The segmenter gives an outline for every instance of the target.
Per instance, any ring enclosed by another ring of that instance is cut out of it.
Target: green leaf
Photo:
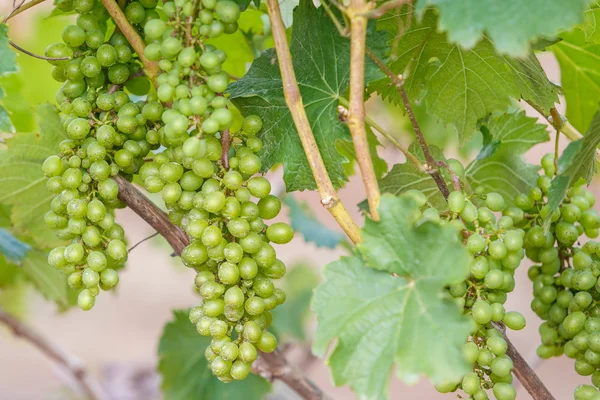
[[[273,319],[272,330],[279,336],[288,336],[301,341],[306,341],[305,328],[305,323],[310,311],[310,304],[313,294],[313,290],[317,287],[319,280],[314,268],[307,264],[299,264],[288,270],[284,279],[283,286],[287,296],[285,303],[273,310]]]
[[[312,307],[317,314],[318,324],[313,350],[322,357],[332,340],[337,339],[337,344],[328,360],[336,385],[348,383],[361,399],[386,399],[386,388],[394,362],[398,376],[405,382],[414,383],[421,373],[435,382],[457,378],[470,369],[463,357],[462,348],[472,327],[469,318],[462,314],[452,301],[442,296],[443,289],[446,285],[464,280],[468,275],[468,266],[471,258],[460,242],[456,230],[449,226],[441,226],[431,222],[413,225],[412,216],[418,210],[412,199],[383,195],[380,207],[381,222],[367,221],[363,233],[364,242],[360,245],[356,256],[343,258],[326,266],[324,270],[326,282],[316,289]]]
[[[55,302],[61,309],[65,309],[73,305],[73,291],[68,287],[66,277],[62,272],[53,267],[48,264],[46,253],[36,249],[31,249],[23,261],[22,265],[22,269],[26,277],[47,300]]]
[[[345,240],[345,235],[341,232],[329,229],[318,220],[307,206],[296,201],[293,195],[289,194],[284,197],[284,202],[289,209],[289,216],[292,228],[297,232],[303,235],[306,242],[314,243],[318,247],[325,247],[333,249],[340,243]]]
[[[8,37],[8,28],[6,24],[2,23],[0,26],[0,76],[17,71],[16,55],[10,48]]]
[[[581,132],[586,131],[597,110],[600,99],[600,75],[597,68],[600,64],[600,44],[586,43],[584,34],[579,28],[560,36],[563,40],[551,47],[560,65],[562,87],[565,94],[566,106],[566,116],[570,123]]]
[[[19,267],[13,263],[9,263],[5,258],[0,255],[0,288],[9,287],[18,282],[23,275],[23,270]]]
[[[539,167],[526,162],[523,156],[525,152],[535,145],[549,140],[549,135],[545,125],[537,124],[536,119],[527,117],[524,111],[510,113],[491,116],[482,129],[484,133],[484,147],[479,155],[470,164],[466,169],[465,174],[467,180],[473,187],[484,186],[487,190],[501,193],[509,203],[518,193],[526,193],[536,185]]]
[[[378,22],[378,27],[391,34],[390,46],[397,45],[397,49],[392,51],[390,67],[394,73],[403,74],[410,64],[410,72],[406,82],[406,90],[412,102],[424,102],[428,112],[446,123],[453,125],[458,133],[460,144],[466,143],[476,130],[478,121],[495,111],[505,111],[511,103],[511,98],[518,100],[522,98],[532,103],[541,110],[548,111],[558,99],[558,88],[549,81],[534,54],[524,59],[517,60],[499,55],[490,41],[486,37],[469,50],[449,42],[445,34],[437,32],[436,17],[431,11],[426,13],[420,23],[415,19],[405,21],[412,27],[407,30],[399,30],[398,18],[410,18],[410,14],[387,15]],[[401,101],[396,89],[387,78],[372,84],[370,88],[397,104]]]
[[[317,9],[310,0],[303,0],[295,10],[290,47],[300,89],[308,118],[328,173],[334,185],[340,188],[347,180],[343,165],[350,161],[341,154],[337,147],[339,142],[350,142],[351,138],[347,126],[338,119],[338,98],[347,91],[349,78],[349,40],[340,35],[323,8]],[[260,154],[265,171],[280,163],[284,163],[284,180],[288,191],[315,189],[316,185],[293,121],[284,98],[282,82],[276,55],[273,50],[268,50],[256,59],[244,77],[229,86],[230,99],[243,115],[257,114],[262,117],[265,128],[260,135],[264,145]],[[369,79],[378,73],[373,63],[366,63],[366,75]]]
[[[58,143],[66,137],[58,116],[51,105],[45,104],[38,107],[38,116],[41,134],[27,133],[19,133],[9,140],[7,150],[0,150],[0,203],[12,205],[12,220],[15,230],[19,233],[28,233],[40,248],[54,247],[63,243],[55,237],[55,233],[44,225],[43,214],[50,209],[50,203],[54,195],[46,190],[46,180],[41,169],[42,164],[47,157],[57,153]]]
[[[584,28],[585,38],[586,42],[591,42],[596,43],[600,42],[600,4],[594,2],[593,4],[590,4],[584,15]]]
[[[434,5],[439,9],[440,19],[439,28],[447,32],[451,42],[457,43],[467,48],[472,48],[486,34],[494,43],[499,52],[521,57],[526,55],[530,48],[530,42],[540,37],[553,37],[562,31],[570,28],[582,21],[584,11],[590,0],[485,0],[466,0],[458,1],[436,0],[419,0],[417,8],[422,11],[428,5]]]
[[[404,163],[394,165],[388,174],[381,180],[379,184],[381,192],[399,195],[409,190],[413,189],[421,191],[427,196],[431,205],[441,210],[447,208],[447,203],[444,198],[435,182],[427,172],[418,168],[408,160]],[[425,158],[421,149],[417,142],[413,142],[409,147],[409,151],[425,164]],[[434,146],[429,146],[433,157],[437,160],[446,160],[441,150]],[[443,169],[442,173],[447,183],[451,183],[451,179]]]
[[[558,161],[558,174],[552,181],[549,193],[548,206],[549,209],[548,216],[558,207],[569,189],[577,180],[584,179],[589,185],[596,171],[596,160],[597,148],[600,143],[600,112],[597,112],[588,130],[582,139],[570,143],[561,155]]]
[[[2,105],[2,101],[5,95],[4,90],[1,86],[0,89],[0,132],[7,133],[15,133],[15,128],[11,119],[9,111]]]
[[[212,374],[204,355],[204,350],[210,343],[210,339],[199,335],[194,326],[189,320],[187,311],[181,310],[174,312],[174,319],[165,325],[160,341],[158,350],[159,362],[158,370],[162,377],[162,387],[165,400],[262,400],[270,390],[270,384],[262,378],[252,374],[242,381],[236,381],[226,384],[222,383]]]

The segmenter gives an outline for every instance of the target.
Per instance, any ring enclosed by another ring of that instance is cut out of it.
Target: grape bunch
[[[276,217],[281,209],[280,199],[271,193],[271,185],[265,177],[255,176],[261,169],[261,160],[256,154],[263,146],[256,134],[263,128],[261,118],[252,115],[245,118],[240,131],[232,131],[233,115],[223,94],[231,77],[221,69],[226,57],[224,52],[202,42],[203,39],[235,31],[240,13],[238,5],[228,0],[202,0],[195,10],[193,1],[179,0],[163,4],[165,19],[151,19],[143,26],[147,45],[144,56],[153,61],[158,61],[161,71],[157,78],[156,111],[160,121],[157,132],[160,142],[166,149],[140,168],[139,175],[148,192],[161,194],[172,222],[182,227],[191,242],[182,252],[181,257],[185,265],[196,270],[195,285],[204,302],[191,310],[189,316],[201,335],[213,337],[204,354],[213,373],[223,382],[245,379],[259,351],[273,352],[278,344],[274,335],[267,330],[272,320],[271,310],[285,301],[285,293],[271,282],[284,276],[286,268],[271,244],[286,244],[292,239],[294,232],[288,224],[279,222],[266,226],[265,221]],[[158,113],[160,104],[167,106]]]
[[[542,157],[543,175],[538,178],[537,186],[526,195],[520,195],[515,198],[515,204],[526,213],[527,219],[525,240],[526,256],[536,264],[529,269],[528,274],[533,283],[534,299],[531,304],[533,311],[544,321],[539,328],[542,342],[537,351],[539,357],[548,358],[564,354],[575,359],[575,371],[582,376],[592,375],[594,386],[585,385],[576,389],[574,397],[578,400],[600,398],[600,393],[597,388],[600,384],[600,345],[596,346],[595,340],[600,341],[600,284],[597,279],[600,274],[600,243],[589,241],[581,245],[581,235],[596,239],[600,225],[600,216],[592,208],[595,202],[594,196],[585,189],[583,180],[575,183],[569,190],[558,208],[550,213],[547,202],[552,176],[556,173],[552,154]],[[544,222],[549,219],[549,227],[544,230]]]
[[[57,6],[64,11],[74,10],[79,14],[75,24],[66,26],[62,33],[62,42],[49,45],[45,52],[48,57],[69,57],[69,60],[51,61],[53,78],[63,84],[56,96],[59,107],[61,121],[68,137],[60,143],[57,155],[50,156],[43,164],[43,172],[48,177],[47,188],[56,195],[51,204],[51,210],[45,216],[46,225],[56,230],[59,238],[70,241],[68,245],[55,248],[49,253],[48,262],[66,274],[69,286],[79,291],[78,304],[83,310],[91,309],[100,290],[109,290],[119,282],[116,270],[124,265],[128,257],[124,230],[115,222],[114,210],[122,206],[118,198],[118,184],[111,178],[121,172],[129,176],[137,172],[144,162],[143,157],[159,146],[158,134],[152,130],[157,106],[162,110],[160,103],[133,102],[125,89],[132,77],[140,74],[141,66],[124,36],[116,32],[106,41],[108,14],[100,1],[88,0],[59,1]],[[128,10],[133,7],[137,12],[125,11],[131,22],[141,23],[144,19],[159,16],[154,9],[157,1],[130,2]],[[128,91],[144,95],[144,85],[127,86]]]
[[[516,227],[524,218],[524,212],[513,207],[507,207],[505,200],[499,193],[491,192],[487,193],[484,187],[477,187],[471,195],[460,189],[451,192],[448,198],[448,209],[441,212],[427,204],[427,198],[421,191],[411,190],[404,194],[413,198],[423,209],[421,218],[443,224],[449,224],[456,228],[466,248],[473,256],[469,276],[465,281],[450,285],[447,289],[447,295],[452,298],[460,309],[473,320],[473,329],[468,341],[464,346],[464,354],[467,361],[473,364],[473,371],[464,376],[458,381],[441,383],[435,387],[439,392],[448,393],[460,389],[473,399],[478,400],[488,399],[487,390],[491,389],[497,400],[514,400],[517,393],[511,384],[513,379],[512,375],[513,363],[510,357],[506,354],[508,346],[502,334],[494,325],[503,323],[508,329],[519,330],[525,328],[525,319],[520,313],[506,310],[503,304],[507,301],[507,294],[513,290],[515,285],[514,273],[525,255],[523,247],[525,231]],[[456,176],[460,179],[464,173],[463,167],[457,160],[449,160],[449,164]]]

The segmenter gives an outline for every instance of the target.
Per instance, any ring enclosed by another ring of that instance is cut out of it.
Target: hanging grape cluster
[[[147,191],[161,193],[172,221],[183,228],[191,242],[181,253],[184,264],[198,271],[195,284],[204,302],[190,311],[190,319],[201,335],[213,337],[205,353],[213,373],[224,382],[243,379],[249,374],[251,363],[257,358],[257,350],[268,352],[275,350],[278,341],[267,329],[271,323],[271,310],[285,301],[285,292],[274,287],[272,280],[282,278],[286,269],[270,243],[285,244],[293,238],[293,230],[289,225],[281,222],[267,226],[264,221],[276,217],[281,209],[281,201],[271,193],[271,185],[267,179],[255,175],[261,170],[261,160],[256,154],[263,145],[256,135],[262,128],[262,121],[256,116],[246,116],[241,131],[229,132],[234,118],[223,95],[231,77],[221,68],[226,58],[224,52],[201,42],[203,36],[213,37],[236,30],[240,11],[236,4],[227,0],[216,1],[206,0],[199,4],[198,17],[195,21],[189,18],[194,12],[193,1],[166,2],[163,9],[167,19],[150,19],[143,28],[148,45],[144,53],[149,60],[158,61],[162,72],[157,78],[157,97],[160,102],[172,105],[160,115],[163,125],[159,130],[161,143],[168,149],[141,167],[140,174]]]
[[[114,210],[121,206],[118,196],[118,184],[111,178],[121,172],[129,176],[137,172],[144,162],[143,157],[160,146],[157,132],[152,130],[156,107],[162,110],[160,103],[133,102],[123,87],[141,73],[141,66],[125,37],[116,32],[106,41],[108,13],[101,3],[93,0],[58,1],[57,7],[64,11],[77,11],[76,24],[66,26],[62,33],[62,42],[51,44],[46,50],[46,56],[54,58],[68,57],[69,60],[53,61],[52,77],[63,84],[56,96],[59,107],[61,121],[69,138],[60,143],[58,154],[50,157],[43,163],[43,172],[48,177],[47,188],[56,195],[51,204],[51,210],[45,216],[46,225],[57,230],[58,238],[70,241],[69,246],[54,248],[49,255],[48,262],[68,275],[67,281],[72,288],[79,291],[78,304],[84,310],[91,309],[100,290],[109,290],[119,282],[116,270],[124,265],[128,257],[124,232],[121,226],[115,222]],[[148,18],[156,17],[156,1],[131,2],[125,11],[130,21],[138,25]],[[145,85],[129,86],[129,91],[143,92]]]
[[[534,299],[531,304],[533,311],[544,321],[539,328],[542,342],[537,351],[539,357],[548,358],[564,354],[575,360],[575,371],[584,376],[592,375],[593,385],[582,385],[576,389],[575,399],[579,400],[600,398],[598,390],[600,383],[600,307],[597,302],[600,298],[600,243],[589,241],[581,246],[581,237],[596,238],[600,227],[600,216],[592,208],[595,202],[594,195],[585,189],[583,180],[575,183],[557,209],[550,213],[547,202],[552,177],[556,173],[552,155],[548,154],[542,158],[543,175],[539,177],[536,187],[527,194],[518,195],[514,203],[526,214],[527,230],[524,244],[528,258],[536,264],[529,269],[528,274],[533,283]],[[550,220],[548,228],[543,225],[546,220]]]
[[[524,213],[516,207],[507,207],[505,199],[499,193],[488,192],[482,187],[476,187],[473,194],[462,190],[452,191],[448,198],[448,209],[442,212],[427,204],[427,198],[421,191],[411,190],[403,194],[413,198],[423,211],[420,218],[442,224],[448,224],[456,228],[466,248],[473,256],[469,276],[465,281],[451,285],[447,289],[447,295],[452,298],[460,309],[473,320],[473,329],[468,341],[464,346],[464,355],[468,362],[473,364],[473,371],[465,375],[459,381],[445,382],[435,386],[438,391],[444,393],[454,392],[460,389],[475,400],[486,400],[490,388],[497,400],[514,400],[517,392],[512,385],[513,362],[506,353],[508,346],[502,334],[493,324],[502,324],[513,331],[525,328],[525,318],[518,312],[505,310],[504,304],[507,299],[507,294],[515,288],[514,274],[525,255],[523,247],[525,231],[516,227],[524,218]],[[449,160],[450,167],[459,179],[464,175],[464,167],[457,160]]]
[[[271,311],[285,301],[285,293],[271,282],[284,276],[286,268],[271,244],[286,244],[295,234],[288,224],[280,222],[266,226],[265,221],[276,217],[281,209],[280,199],[271,193],[271,185],[265,177],[255,176],[261,169],[261,159],[255,154],[263,147],[256,135],[263,127],[258,116],[247,116],[238,132],[231,131],[234,118],[224,94],[231,77],[221,68],[227,57],[224,52],[204,43],[205,39],[236,31],[240,12],[238,4],[228,0],[179,1],[163,3],[160,16],[156,11],[157,1],[150,0],[129,2],[124,11],[128,20],[144,37],[147,45],[144,54],[147,59],[158,62],[160,73],[156,78],[156,91],[151,91],[147,80],[136,79],[143,75],[142,66],[123,35],[117,31],[106,40],[108,14],[99,2],[92,0],[64,1],[56,4],[61,10],[78,12],[77,24],[64,27],[63,42],[49,45],[45,55],[56,58],[69,57],[69,61],[52,61],[54,78],[64,83],[57,96],[61,119],[69,138],[60,145],[59,154],[48,158],[42,167],[48,179],[48,188],[56,195],[45,221],[62,239],[71,240],[71,245],[50,251],[49,263],[67,273],[70,287],[80,289],[79,304],[84,311],[91,308],[100,289],[110,289],[119,282],[116,270],[127,261],[127,253],[123,229],[114,222],[114,209],[120,206],[117,183],[110,177],[120,174],[129,177],[137,173],[148,192],[161,194],[172,222],[184,230],[191,242],[180,254],[184,265],[197,270],[195,284],[204,302],[190,311],[190,318],[201,335],[213,337],[205,353],[213,373],[225,382],[246,378],[258,351],[269,352],[275,350],[277,342],[273,334],[267,331],[272,319]],[[144,96],[142,101],[133,101],[131,95]]]

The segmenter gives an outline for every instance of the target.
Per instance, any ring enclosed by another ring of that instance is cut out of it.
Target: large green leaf
[[[410,70],[405,86],[410,99],[414,102],[424,102],[428,112],[444,122],[452,125],[456,128],[461,144],[469,140],[477,128],[478,121],[495,111],[505,111],[511,103],[511,99],[524,99],[529,101],[542,111],[548,111],[558,99],[558,90],[547,78],[534,54],[520,60],[498,55],[490,39],[484,38],[470,49],[465,49],[448,41],[446,34],[437,31],[437,19],[433,12],[428,11],[420,23],[414,18],[404,22],[412,27],[406,30],[399,29],[398,18],[412,18],[405,11],[387,15],[378,22],[378,27],[390,33],[390,44],[393,48],[390,66],[394,73],[403,74],[408,66]],[[371,84],[371,89],[398,104],[400,99],[396,89],[387,78]]]
[[[418,190],[424,193],[428,198],[430,204],[439,209],[446,209],[447,203],[431,175],[416,166],[408,160],[404,163],[394,165],[390,171],[379,183],[381,193],[388,193],[398,195],[412,189]],[[410,153],[414,155],[425,164],[425,159],[422,151],[417,142],[413,142],[408,149]],[[441,150],[434,146],[430,146],[430,150],[433,157],[437,160],[445,160],[444,156]],[[445,170],[440,170],[447,183],[452,182]]]
[[[597,112],[588,130],[583,138],[577,141],[570,143],[561,155],[558,161],[558,174],[553,180],[550,187],[548,204],[549,210],[548,215],[557,208],[571,186],[580,179],[584,179],[589,185],[596,171],[596,162],[597,148],[600,143],[600,112]]]
[[[509,54],[513,56],[524,56],[529,52],[531,42],[540,37],[553,37],[562,31],[570,28],[582,21],[584,12],[590,0],[463,0],[459,1],[439,0],[419,0],[417,6],[419,10],[423,10],[427,5],[434,5],[439,9],[440,19],[439,26],[441,30],[448,31],[449,40],[468,48],[474,47],[485,33],[494,43],[499,52]]]
[[[45,298],[56,303],[60,309],[66,309],[74,304],[74,291],[68,287],[66,277],[62,272],[53,267],[48,264],[46,253],[36,249],[32,249],[27,254],[22,263],[22,269],[26,277]]]
[[[526,162],[523,156],[525,152],[535,145],[549,140],[549,135],[545,125],[537,124],[535,119],[526,116],[524,110],[519,112],[496,115],[489,118],[482,128],[484,135],[485,145],[481,152],[466,169],[466,178],[473,187],[484,186],[487,190],[501,193],[509,203],[518,193],[526,193],[535,186],[538,175],[539,166],[533,165]]]
[[[165,325],[160,341],[158,350],[159,362],[158,370],[162,377],[162,387],[165,400],[262,400],[270,390],[270,384],[263,379],[253,374],[244,380],[225,384],[221,382],[212,374],[204,355],[204,350],[210,343],[210,339],[199,335],[194,326],[189,320],[187,311],[174,311],[174,319]]]
[[[338,119],[338,98],[347,91],[349,78],[349,59],[350,49],[348,39],[341,36],[323,8],[316,9],[311,0],[303,0],[295,10],[290,49],[293,57],[293,63],[306,112],[328,173],[336,187],[341,187],[347,180],[343,164],[350,162],[338,149],[339,142],[350,142],[351,138],[347,126]],[[284,164],[284,180],[288,191],[315,189],[316,185],[293,121],[283,95],[283,87],[276,55],[273,50],[268,50],[256,59],[244,77],[229,86],[230,99],[245,115],[256,114],[262,117],[264,128],[260,135],[263,142],[263,149],[260,154],[265,171],[280,163]],[[367,79],[372,78],[379,73],[372,63],[367,63],[366,68]],[[372,41],[376,48],[385,42],[377,37]]]
[[[588,42],[592,42],[596,43],[600,42],[600,4],[593,2],[585,12],[584,19],[584,26],[585,40]]]
[[[41,169],[42,164],[47,157],[58,152],[58,143],[66,137],[58,116],[51,105],[45,104],[38,107],[40,134],[30,133],[18,133],[8,141],[8,150],[0,150],[0,203],[12,204],[12,221],[15,229],[19,232],[29,234],[38,246],[42,248],[53,247],[61,243],[56,237],[52,230],[45,226],[43,218],[44,213],[50,209],[50,203],[54,195],[46,190],[46,180]]]
[[[566,116],[573,126],[582,132],[586,130],[597,110],[600,99],[600,44],[586,43],[584,34],[579,28],[561,35],[562,40],[551,47],[559,63],[561,72],[561,84],[566,98]]]
[[[363,233],[364,242],[359,247],[356,256],[343,258],[326,266],[324,270],[326,281],[315,292],[313,306],[318,318],[318,325],[313,348],[316,354],[323,355],[332,340],[337,339],[337,343],[328,360],[336,385],[349,383],[361,399],[381,399],[386,397],[386,387],[394,362],[399,378],[413,384],[421,373],[435,382],[458,378],[470,368],[462,356],[462,348],[472,327],[468,317],[462,314],[452,301],[442,296],[443,288],[448,284],[462,281],[468,276],[469,255],[460,242],[456,231],[451,226],[441,226],[431,222],[415,224],[413,215],[418,210],[410,198],[383,195],[380,207],[381,222],[367,221]]]

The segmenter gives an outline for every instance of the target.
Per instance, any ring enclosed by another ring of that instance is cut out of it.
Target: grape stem
[[[31,343],[36,348],[70,374],[88,400],[99,400],[106,399],[106,396],[101,389],[100,385],[92,379],[80,361],[72,359],[63,352],[55,343],[51,343],[48,339],[44,337],[32,327],[27,325],[5,311],[0,310],[0,322],[8,327],[12,332],[16,336]]]
[[[330,400],[332,399],[311,381],[301,374],[289,364],[282,353],[278,349],[272,353],[262,353],[260,357],[255,361],[252,368],[253,372],[269,381],[276,379],[280,380],[296,391],[303,399],[310,400]]]
[[[493,326],[499,331],[501,332],[507,344],[507,349],[506,354],[510,357],[513,362],[514,366],[513,372],[519,381],[532,397],[535,400],[555,400],[555,398],[550,392],[514,346],[506,334],[506,327],[502,324],[492,322]]]
[[[167,214],[161,210],[129,182],[123,177],[118,175],[113,178],[119,186],[119,199],[125,203],[139,216],[143,219],[168,241],[174,251],[174,255],[181,255],[182,250],[189,244],[189,240],[183,231],[178,227],[171,223]],[[272,380],[277,379],[285,383],[305,400],[331,400],[319,388],[301,373],[291,366],[278,350],[269,354],[261,354],[260,358],[255,362],[253,367],[255,372]]]
[[[3,23],[6,23],[9,19],[14,17],[19,14],[47,0],[33,0],[27,3],[23,0],[17,7],[15,3],[15,5],[12,11],[8,14],[6,16],[3,21]]]
[[[425,171],[425,168],[422,162],[405,148],[398,140],[398,139],[384,129],[379,125],[371,118],[367,115],[365,118],[365,122],[371,127],[377,131],[395,146],[399,150],[403,153],[407,160],[413,163],[415,167],[422,171]],[[347,107],[349,102],[344,98],[340,97],[338,100],[340,104],[338,107],[338,112],[341,118],[346,118],[348,111]]]
[[[72,58],[68,57],[48,57],[39,55],[29,51],[23,48],[12,41],[9,40],[9,44],[16,49],[32,57],[43,60],[50,61],[60,61],[69,60]]]
[[[222,141],[222,151],[221,160],[223,167],[226,170],[230,169],[229,168],[229,155],[228,155],[231,143],[230,133],[228,129],[227,129],[222,132],[221,143]]]
[[[140,245],[149,240],[159,235],[159,232],[155,232],[155,233],[142,239],[128,249],[127,252],[130,253],[136,248]]]
[[[391,0],[384,3],[379,7],[369,11],[366,14],[367,18],[376,19],[384,15],[388,12],[392,10],[400,7],[406,4],[411,4],[413,0]]]
[[[345,12],[350,21],[350,72],[348,117],[347,122],[352,138],[356,155],[367,197],[372,220],[379,221],[378,206],[381,198],[378,182],[369,148],[365,126],[365,107],[364,103],[365,91],[364,83],[365,79],[365,58],[367,21],[366,12],[372,8],[365,0],[351,0],[350,7],[346,8]]]
[[[117,183],[119,188],[119,199],[126,203],[132,210],[147,222],[161,235],[167,240],[177,255],[180,255],[183,249],[188,245],[189,241],[184,232],[178,227],[171,223],[167,214],[150,201],[142,194],[128,181],[123,177],[118,175],[113,178]]]
[[[157,62],[148,60],[144,55],[145,43],[135,29],[129,22],[121,9],[115,0],[101,0],[101,1],[117,26],[121,31],[139,57],[143,65],[147,77],[154,82],[159,72],[159,67]]]
[[[358,226],[347,211],[336,192],[327,171],[315,139],[305,110],[293,67],[289,46],[287,41],[286,32],[277,0],[267,0],[267,7],[271,23],[273,36],[283,83],[283,90],[287,105],[293,119],[306,156],[314,177],[321,200],[321,204],[327,209],[348,236],[355,245],[361,241],[360,231]]]
[[[558,125],[560,131],[571,141],[576,141],[582,139],[583,135],[563,116],[553,107],[550,111],[552,115],[547,116],[542,110],[532,104],[533,103],[528,102],[532,107],[548,121],[555,129]],[[600,155],[597,151],[596,163],[596,167],[600,170]],[[558,119],[558,123],[554,122]],[[558,168],[557,171],[558,174]]]
[[[445,181],[439,171],[438,163],[432,155],[430,151],[418,122],[404,86],[404,80],[402,76],[397,75],[380,59],[367,47],[366,52],[367,54],[385,75],[387,75],[395,86],[401,98],[415,133],[418,142],[423,152],[426,162],[425,169],[427,173],[431,175],[443,196],[447,199],[450,193]]]

